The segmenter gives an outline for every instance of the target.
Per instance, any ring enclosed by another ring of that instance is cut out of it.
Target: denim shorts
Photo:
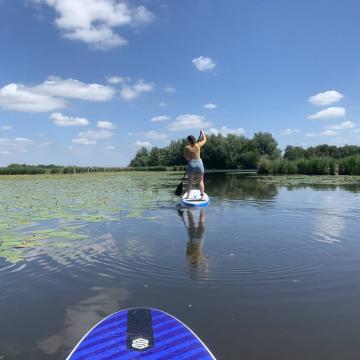
[[[203,163],[201,159],[192,159],[194,160],[190,160],[188,163],[187,169],[188,175],[192,175],[198,173],[204,173],[204,168]]]

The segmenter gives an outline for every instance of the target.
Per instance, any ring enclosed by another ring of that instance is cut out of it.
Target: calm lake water
[[[157,307],[171,313],[192,327],[219,359],[293,359],[339,360],[359,359],[360,297],[360,187],[325,185],[301,185],[279,185],[275,182],[234,174],[209,174],[206,179],[207,192],[211,198],[210,206],[201,211],[180,209],[170,196],[178,183],[180,174],[112,174],[41,177],[0,177],[0,359],[63,359],[87,330],[105,316],[120,309],[139,306]]]

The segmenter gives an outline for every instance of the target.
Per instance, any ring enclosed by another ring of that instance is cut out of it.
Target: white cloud
[[[106,130],[87,130],[89,131],[80,132],[77,137],[77,138],[72,140],[73,143],[83,145],[93,145],[97,144],[97,140],[101,140],[105,139],[110,138],[113,136],[113,132]]]
[[[111,87],[98,84],[88,84],[72,79],[62,79],[58,77],[50,77],[43,83],[32,87],[14,83],[9,84],[0,89],[0,107],[6,110],[10,110],[37,113],[58,110],[66,107],[67,105],[64,99],[68,98],[85,100],[90,101],[106,101],[111,99],[115,94],[115,90]]]
[[[8,155],[14,152],[26,152],[28,147],[33,145],[34,141],[31,139],[20,137],[19,137],[12,139],[4,138],[0,138],[0,153],[4,155]]]
[[[245,132],[246,131],[242,128],[233,129],[229,128],[226,126],[222,126],[220,129],[212,128],[208,131],[209,136],[210,135],[215,134],[213,135],[218,135],[220,134],[225,137],[230,134],[238,135],[239,136],[244,134]]]
[[[150,142],[146,141],[137,141],[133,144],[136,146],[141,147],[145,147],[149,148],[153,146]]]
[[[72,40],[76,40],[84,42],[92,46],[94,49],[105,50],[115,47],[125,45],[127,44],[127,40],[121,36],[116,34],[108,27],[92,27],[90,28],[80,28],[74,29],[70,32],[64,34],[64,37]]]
[[[164,88],[164,91],[168,93],[173,93],[177,90],[175,88],[171,86],[168,86]]]
[[[319,135],[326,136],[336,136],[339,134],[336,131],[332,130],[325,130],[321,132],[320,131]]]
[[[335,145],[339,146],[343,146],[347,144],[349,144],[350,141],[347,139],[341,136],[337,136],[339,137],[332,138],[330,142],[329,140],[329,143]]]
[[[162,102],[159,103],[159,107],[166,107],[167,105],[167,103],[162,101]]]
[[[207,103],[209,104],[205,104],[204,107],[204,108],[209,109],[216,109],[217,107],[217,105],[213,103]]]
[[[179,131],[189,129],[199,129],[206,128],[210,126],[211,126],[211,122],[209,121],[203,116],[192,114],[186,114],[178,116],[174,122],[170,124],[169,129],[171,131]]]
[[[54,143],[51,142],[49,141],[46,141],[38,143],[38,147],[41,149],[47,148]]]
[[[212,59],[208,57],[201,56],[197,58],[194,58],[192,61],[193,64],[199,71],[204,72],[213,70],[216,66],[216,64]]]
[[[342,107],[329,107],[329,108],[322,110],[316,113],[309,116],[308,115],[308,119],[327,119],[343,117],[346,115],[346,109]]]
[[[139,79],[135,84],[131,85],[128,84],[123,86],[120,93],[121,97],[125,100],[130,101],[138,97],[141,93],[145,93],[153,91],[154,87],[154,83],[147,83],[143,81],[145,80]]]
[[[111,150],[109,151],[115,150],[115,146],[111,145],[107,145],[101,148],[105,150]]]
[[[157,131],[151,130],[151,131],[144,133],[145,137],[149,138],[150,139],[155,140],[166,139],[167,137],[167,135],[163,133]]]
[[[299,133],[300,131],[299,129],[295,129],[287,128],[288,129],[284,129],[281,134],[281,135],[288,136],[292,135],[296,133]]]
[[[29,89],[34,92],[50,96],[58,97],[63,98],[70,98],[91,101],[106,101],[112,99],[116,91],[111,87],[98,84],[87,84],[77,80],[73,79],[63,79],[59,77],[51,76],[44,83]]]
[[[340,93],[334,90],[332,90],[328,91],[322,92],[312,96],[308,99],[309,102],[315,105],[321,105],[321,106],[325,105],[329,105],[336,102],[340,101],[343,97],[344,96]]]
[[[140,93],[144,92],[148,92],[152,91],[154,87],[152,83],[145,83],[141,78],[134,86],[133,84],[133,88],[136,92]]]
[[[133,17],[134,23],[133,21],[133,26],[141,26],[145,24],[147,24],[153,21],[154,21],[155,17],[145,6],[140,5],[133,10]]]
[[[107,78],[107,82],[110,84],[116,85],[117,84],[121,84],[125,82],[127,80],[124,77],[114,76]]]
[[[101,139],[111,138],[113,136],[113,132],[106,130],[87,130],[89,131],[81,132],[78,135],[79,138],[84,138],[96,140]]]
[[[64,37],[73,40],[81,41],[96,49],[109,49],[118,46],[126,45],[127,41],[125,38],[114,32],[114,28],[128,26],[140,26],[149,23],[154,20],[154,15],[144,6],[133,7],[124,2],[120,2],[117,0],[32,0],[39,4],[44,3],[55,10],[58,16],[55,22],[57,26],[62,32]]]
[[[336,136],[339,134],[335,131],[331,130],[325,130],[323,131],[322,131],[318,133],[310,132],[312,133],[306,133],[305,136],[308,137],[325,136]]]
[[[349,121],[346,121],[339,124],[332,125],[326,126],[327,129],[336,130],[350,129],[355,127],[355,124],[353,122]]]
[[[1,126],[0,129],[4,131],[8,131],[12,129],[12,126],[8,125],[3,125],[5,126]]]
[[[132,100],[138,96],[139,95],[132,87],[126,86],[121,89],[121,93],[120,94],[123,99],[128,101]]]
[[[111,130],[115,129],[115,125],[112,122],[108,121],[98,121],[97,123],[97,127],[101,129],[104,129]]]
[[[95,145],[96,143],[96,141],[94,140],[90,140],[86,138],[75,138],[77,139],[73,139],[72,142],[76,144],[83,145]],[[73,147],[69,146],[69,150],[70,149]]]
[[[151,120],[153,122],[163,122],[171,119],[169,118],[171,117],[164,115],[160,115],[158,116],[152,117]]]
[[[60,113],[55,113],[51,114],[50,119],[53,120],[54,125],[62,127],[77,126],[85,126],[89,125],[89,120],[85,119],[87,118],[73,117],[65,116]]]
[[[47,112],[63,108],[65,108],[66,104],[64,100],[50,96],[33,92],[30,88],[25,87],[24,85],[12,83],[7,85],[0,89],[0,106],[2,109],[9,110],[24,112],[30,112],[34,113]]]
[[[23,145],[30,145],[34,143],[34,141],[30,139],[21,137],[18,137],[14,139],[15,143]]]

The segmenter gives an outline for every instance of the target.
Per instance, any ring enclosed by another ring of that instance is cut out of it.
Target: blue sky
[[[204,129],[209,133],[242,133],[250,137],[257,131],[271,131],[283,149],[287,144],[309,146],[324,143],[340,145],[359,143],[360,131],[360,6],[356,0],[307,0],[299,1],[277,0],[231,0],[223,1],[201,0],[148,1],[92,0],[0,0],[0,166],[15,162],[118,166],[127,165],[139,146],[164,146],[170,141]]]

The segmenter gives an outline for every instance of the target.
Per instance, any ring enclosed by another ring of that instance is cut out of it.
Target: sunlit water
[[[171,196],[179,176],[159,175],[139,184],[139,175],[115,174],[112,180],[127,176],[127,183],[133,175],[138,188],[130,189],[151,195],[134,198],[147,204],[133,217],[124,208],[125,197],[112,196],[110,216],[96,221],[86,216],[78,219],[83,226],[75,231],[80,237],[56,243],[58,238],[48,238],[15,254],[7,248],[0,262],[0,359],[63,359],[88,329],[108,314],[127,307],[144,306],[160,308],[175,315],[194,329],[219,359],[359,359],[360,297],[360,197],[357,188],[332,186],[288,187],[237,175],[208,175],[207,191],[211,199],[210,207],[192,211],[179,208]],[[52,228],[61,228],[64,219],[38,219],[23,230],[26,234],[51,223]],[[15,182],[17,187],[34,180],[29,177]],[[63,177],[64,189],[71,178]],[[128,201],[127,206],[133,210],[134,202]],[[120,212],[113,211],[118,200]],[[76,219],[72,218],[67,222],[76,224]],[[64,202],[72,199],[66,194]],[[104,174],[95,181],[103,181]],[[122,187],[117,194],[125,193]]]

